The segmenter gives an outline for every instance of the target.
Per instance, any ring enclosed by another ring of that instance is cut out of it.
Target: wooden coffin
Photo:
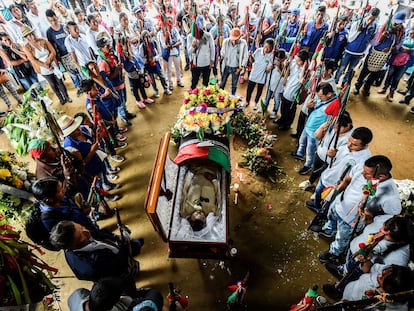
[[[229,189],[229,167],[224,167],[213,160],[190,153],[175,162],[171,159],[168,153],[170,137],[170,133],[166,133],[161,140],[157,155],[151,176],[145,203],[146,212],[154,227],[161,237],[169,245],[169,257],[184,258],[227,258],[229,254],[229,239],[228,235],[229,221],[228,201]],[[201,142],[194,139],[179,148],[201,148],[205,149],[207,145],[215,149],[216,144],[223,154],[228,153],[228,148],[221,143],[212,141]],[[192,208],[197,209],[203,208],[206,218],[206,225],[200,230],[194,230],[190,223]]]

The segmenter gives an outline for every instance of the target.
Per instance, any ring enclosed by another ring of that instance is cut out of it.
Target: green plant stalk
[[[21,297],[20,292],[17,286],[13,280],[8,274],[7,277],[10,284],[14,297],[16,301],[17,305],[22,305],[22,301]]]
[[[22,283],[23,291],[25,302],[25,303],[30,304],[32,303],[31,300],[29,292],[26,281],[25,280],[19,264],[17,260],[13,257],[12,259],[15,263]]]

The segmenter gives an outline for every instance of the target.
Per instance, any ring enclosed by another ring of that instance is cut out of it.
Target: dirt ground
[[[250,270],[245,310],[286,310],[301,299],[309,286],[316,284],[322,285],[333,278],[318,261],[317,254],[328,248],[328,243],[306,230],[314,214],[303,205],[312,193],[300,191],[296,185],[307,178],[296,173],[302,163],[292,159],[288,154],[296,148],[296,140],[290,137],[290,132],[279,132],[270,121],[267,126],[277,137],[274,147],[278,163],[284,168],[284,173],[275,184],[260,178],[254,178],[248,170],[240,168],[236,172],[234,168],[246,146],[239,137],[232,137],[232,181],[241,184],[238,206],[233,203],[234,191],[230,192],[230,214],[229,235],[238,251],[237,255],[230,260],[174,259],[168,258],[168,247],[153,228],[144,210],[144,202],[151,172],[160,138],[174,122],[183,98],[184,89],[176,88],[171,96],[163,96],[145,109],[139,110],[129,92],[128,108],[138,114],[127,134],[129,147],[119,152],[127,159],[120,166],[119,181],[123,186],[115,193],[122,194],[122,199],[110,206],[120,208],[122,221],[130,227],[134,237],[145,237],[145,244],[138,258],[141,264],[141,275],[137,282],[140,287],[153,287],[159,290],[166,296],[168,292],[167,282],[173,282],[191,300],[188,310],[201,311],[225,310],[225,302],[229,294],[227,287],[241,279]],[[407,106],[398,104],[401,95],[396,95],[393,103],[386,102],[385,95],[377,95],[377,88],[372,88],[370,98],[352,95],[348,106],[355,126],[366,126],[373,130],[374,139],[370,147],[373,154],[383,154],[388,156],[394,164],[393,174],[396,179],[413,178],[413,158],[414,146],[412,138],[414,119]],[[47,253],[44,258],[49,264],[59,268],[56,280],[60,287],[60,310],[68,311],[67,298],[73,290],[79,287],[91,288],[92,283],[78,281],[72,274],[61,253]],[[54,104],[55,110],[63,110],[71,114],[84,109],[84,97],[76,98],[74,90],[70,87],[74,103],[61,106]],[[116,219],[99,222],[102,227],[116,230]],[[5,136],[0,136],[0,149],[10,149]],[[245,95],[245,85],[239,85],[238,94]],[[185,85],[189,85],[189,73],[185,72]],[[236,178],[236,173],[242,173],[243,179]],[[152,96],[152,89],[147,92]],[[400,86],[404,87],[405,83],[401,82]]]

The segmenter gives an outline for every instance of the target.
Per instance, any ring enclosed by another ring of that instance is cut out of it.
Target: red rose
[[[209,89],[205,89],[203,93],[206,97],[207,96],[211,94],[211,91]]]
[[[267,155],[266,154],[265,159],[270,162],[272,161],[272,159],[271,155]]]
[[[224,102],[225,98],[223,95],[219,95],[218,98],[218,99],[220,102]]]
[[[193,89],[191,93],[195,95],[198,95],[199,91],[199,90],[200,89],[197,88]]]
[[[184,104],[187,104],[191,101],[187,98],[184,98],[184,102],[183,100]]]
[[[366,244],[364,243],[359,243],[358,246],[360,249],[365,249],[366,248]]]

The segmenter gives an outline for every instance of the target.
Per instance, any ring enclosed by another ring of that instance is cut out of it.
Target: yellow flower
[[[217,104],[217,108],[220,109],[225,108],[225,103],[223,102],[218,102]]]
[[[7,180],[5,179],[12,176],[10,171],[7,169],[3,168],[1,169],[0,170],[0,179]]]

